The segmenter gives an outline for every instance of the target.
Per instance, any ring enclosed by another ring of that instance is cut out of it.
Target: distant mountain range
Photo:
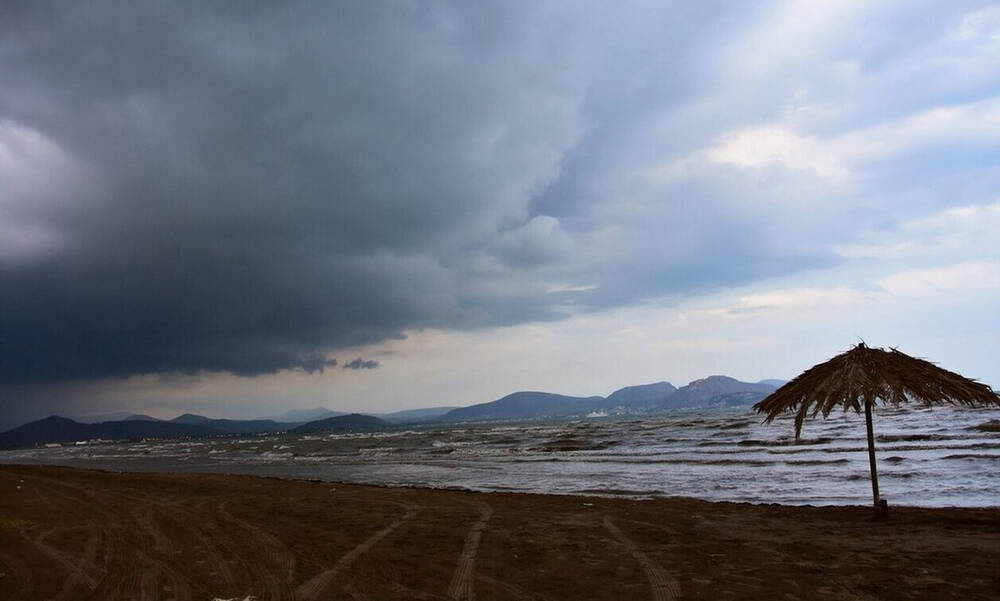
[[[619,389],[607,397],[578,397],[535,391],[516,392],[499,399],[466,407],[436,407],[406,410],[377,416],[345,413],[322,408],[289,411],[267,419],[218,419],[187,413],[167,421],[140,414],[125,413],[81,418],[77,421],[55,415],[0,433],[0,448],[103,439],[110,440],[212,436],[282,432],[305,434],[378,430],[400,424],[530,420],[545,418],[563,418],[596,415],[642,415],[660,413],[676,409],[747,406],[759,401],[786,382],[781,380],[764,380],[754,383],[742,382],[726,376],[711,376],[678,388],[665,381]],[[103,417],[118,418],[89,423]]]
[[[666,381],[650,384],[623,388],[606,397],[574,397],[542,392],[517,392],[494,401],[451,410],[435,421],[445,422],[494,421],[565,417],[595,414],[653,414],[675,409],[713,407],[728,407],[752,405],[774,391],[778,386],[766,382],[748,383],[724,376],[711,376],[678,388]],[[770,380],[780,385],[785,382]]]

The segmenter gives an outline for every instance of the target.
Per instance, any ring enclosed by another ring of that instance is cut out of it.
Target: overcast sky
[[[591,395],[665,379],[677,385],[719,372],[743,379],[788,378],[863,339],[872,346],[894,346],[995,386],[1000,383],[1000,6],[987,2],[528,2],[185,3],[181,2],[13,2],[0,7],[0,429],[49,414],[82,415],[127,410],[169,417],[188,410],[215,416],[256,416],[313,406],[376,412],[423,406],[472,404],[524,389]]]

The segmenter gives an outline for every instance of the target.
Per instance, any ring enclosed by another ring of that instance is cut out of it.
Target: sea
[[[567,421],[400,426],[380,432],[309,436],[274,434],[201,439],[87,443],[0,452],[0,463],[50,464],[109,470],[245,474],[389,486],[645,498],[682,496],[721,501],[807,505],[866,505],[872,498],[864,416],[840,411],[805,421],[802,437],[796,441],[792,418],[780,418],[767,425],[748,409],[680,411],[652,417],[598,416]],[[1000,506],[1000,409],[879,407],[874,415],[880,493],[892,504],[932,507],[951,506],[973,507]]]

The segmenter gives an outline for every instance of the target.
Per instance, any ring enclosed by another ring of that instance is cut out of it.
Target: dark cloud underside
[[[573,33],[553,42],[541,38],[545,20],[521,10],[499,15],[429,4],[410,9],[395,4],[216,11],[195,5],[35,5],[6,16],[0,58],[0,117],[53,141],[77,168],[85,181],[52,184],[49,210],[21,209],[59,233],[50,253],[1,264],[2,381],[90,377],[154,371],[226,370],[248,375],[288,368],[318,369],[331,349],[381,340],[412,326],[485,325],[494,321],[491,310],[467,306],[455,270],[442,266],[442,259],[524,216],[525,190],[543,183],[578,134],[573,76],[541,70],[527,87],[521,77],[552,52],[554,60],[572,49]],[[522,319],[548,316],[546,308],[521,300]],[[47,160],[27,153],[24,162]],[[514,50],[508,42],[528,39]]]
[[[359,357],[344,364],[343,369],[363,370],[361,369],[367,370],[379,367],[380,363],[374,360],[365,360]]]
[[[478,328],[550,319],[659,296],[687,294],[832,263],[827,207],[779,215],[772,201],[813,201],[814,187],[747,186],[743,180],[698,176],[653,186],[640,173],[658,161],[677,159],[735,124],[773,117],[771,96],[796,87],[761,84],[761,99],[737,103],[708,120],[689,110],[695,97],[715,92],[726,99],[713,43],[759,12],[742,7],[555,3],[262,3],[7,3],[0,14],[0,186],[0,385],[169,372],[226,371],[244,375],[328,367],[330,352],[396,337],[415,327]],[[656,124],[664,132],[654,143],[642,138]]]

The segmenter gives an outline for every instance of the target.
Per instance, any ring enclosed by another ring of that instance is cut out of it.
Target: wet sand
[[[478,599],[482,600],[575,599],[719,599],[999,599],[1000,591],[1000,509],[925,509],[892,507],[889,521],[872,522],[869,507],[820,508],[714,503],[682,498],[647,501],[577,497],[384,488],[236,476],[111,473],[52,467],[0,466],[0,600],[82,599],[199,600],[226,599]]]

